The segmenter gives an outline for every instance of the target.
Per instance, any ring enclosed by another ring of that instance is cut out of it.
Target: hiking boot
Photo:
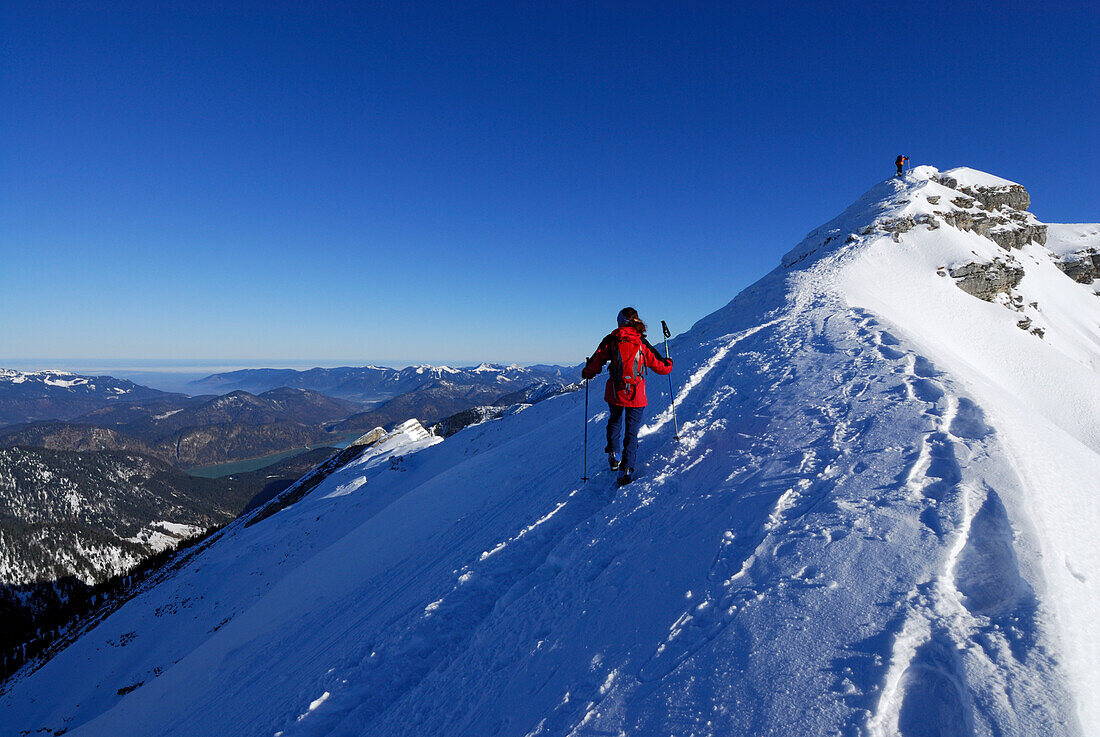
[[[618,481],[618,486],[624,486],[632,482],[634,477],[634,469],[628,468],[623,470],[623,473],[619,476]]]
[[[613,453],[608,453],[608,461],[611,472],[618,469],[620,461],[616,454],[612,452]]]

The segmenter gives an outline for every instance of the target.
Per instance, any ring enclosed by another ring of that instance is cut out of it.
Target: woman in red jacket
[[[634,308],[626,307],[620,311],[617,317],[618,328],[603,339],[594,355],[588,360],[582,372],[582,377],[587,380],[599,374],[604,364],[610,361],[609,377],[605,390],[605,400],[609,406],[610,414],[607,427],[607,444],[605,449],[611,470],[620,470],[618,482],[620,486],[632,482],[643,410],[647,403],[645,388],[645,369],[649,368],[662,375],[668,375],[672,369],[672,361],[663,357],[646,341],[646,326]],[[619,441],[625,415],[625,440],[621,446]]]

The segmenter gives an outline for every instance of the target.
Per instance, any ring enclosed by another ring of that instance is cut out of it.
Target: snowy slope
[[[982,211],[961,188],[996,190],[1020,200],[1011,183],[956,169],[950,190],[931,167],[882,183],[788,254],[783,265],[672,342],[681,442],[676,441],[662,381],[652,381],[640,480],[616,491],[598,453],[605,411],[589,417],[589,483],[580,484],[583,395],[567,394],[439,441],[408,425],[335,474],[299,502],[255,524],[235,523],[50,661],[9,684],[0,705],[10,731],[81,735],[940,735],[1100,735],[1097,676],[1100,561],[1090,535],[1098,526],[1096,471],[1100,464],[1100,300],[1056,269],[1035,217],[1020,210]],[[986,302],[960,289],[969,274],[996,262],[1024,270],[1019,280]],[[1031,242],[1010,252],[990,239],[1022,240]],[[989,230],[989,237],[948,223]]]
[[[1091,223],[1089,224],[1048,224],[1049,236],[1046,246],[1055,254],[1061,256],[1082,251],[1100,249],[1100,223]]]
[[[1057,259],[1058,267],[1078,282],[1091,286],[1095,293],[1100,294],[1100,223],[1090,224],[1048,224],[1048,232],[1047,247]]]

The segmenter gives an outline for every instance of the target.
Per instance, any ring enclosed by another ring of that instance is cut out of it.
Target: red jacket
[[[628,381],[628,386],[622,391],[617,391],[612,377],[608,379],[605,390],[605,400],[610,404],[627,407],[645,407],[647,403],[645,388],[645,368],[650,368],[658,374],[667,375],[672,371],[672,362],[657,354],[640,333],[632,327],[623,327],[617,329],[604,338],[596,352],[590,359],[582,371],[582,378],[591,379],[600,373],[604,364],[611,360],[611,350],[619,350],[625,367],[624,373]],[[633,376],[636,354],[641,368],[637,376]]]

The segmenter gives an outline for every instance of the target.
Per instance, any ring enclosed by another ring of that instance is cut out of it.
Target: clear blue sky
[[[1047,222],[1100,220],[1100,42],[1097,3],[743,3],[645,2],[129,3],[5,2],[0,30],[0,357],[207,358],[249,362],[581,361],[610,327],[618,307],[633,303],[653,323],[665,318],[678,333],[774,267],[783,253],[891,171],[897,153],[943,168],[966,165],[1019,181],[1032,192],[1034,212]]]

